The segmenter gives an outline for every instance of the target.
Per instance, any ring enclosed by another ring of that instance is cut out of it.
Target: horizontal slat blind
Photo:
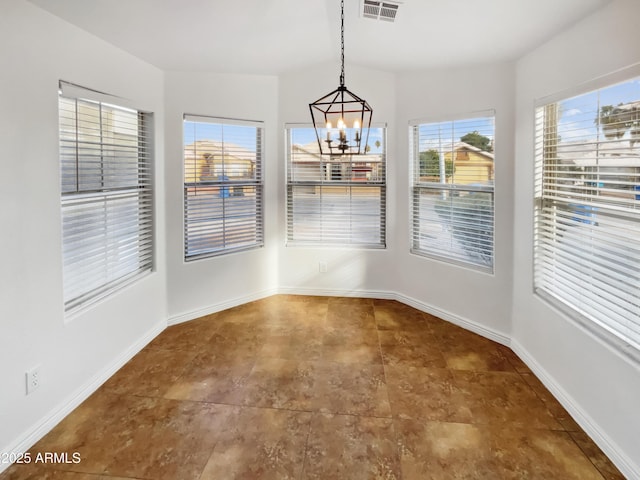
[[[536,112],[536,178],[535,287],[537,292],[555,302],[559,302],[561,307],[599,326],[640,350],[640,85],[635,80],[539,107]]]
[[[492,271],[494,251],[494,116],[483,116],[461,120],[432,123],[412,122],[410,133],[412,148],[412,223],[411,232],[413,253],[424,255],[455,263],[467,264],[483,270]]]
[[[67,92],[62,82],[62,92],[59,98],[59,110],[64,291],[65,310],[69,312],[109,293],[137,275],[151,270],[153,265],[153,216],[152,179],[148,124],[148,114],[98,101],[66,96]],[[77,86],[73,91],[82,92]]]
[[[192,260],[255,247],[263,246],[263,186],[262,181],[263,129],[261,122],[252,122],[184,115],[184,164],[185,260]]]
[[[310,186],[290,185],[288,189],[288,236],[298,242],[324,244],[351,245],[379,245],[385,234],[380,221],[384,203],[384,192],[381,186],[364,187],[360,185],[336,186]]]
[[[372,128],[369,135],[370,146],[366,155],[320,155],[314,130],[308,127],[291,127],[287,129],[288,150],[287,173],[287,244],[350,246],[381,248],[385,246],[386,219],[385,214],[386,196],[384,128]]]

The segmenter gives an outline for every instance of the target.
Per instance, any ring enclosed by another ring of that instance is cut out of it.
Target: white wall
[[[168,273],[168,297],[169,323],[176,323],[275,293],[277,284],[277,249],[279,234],[275,220],[277,216],[277,176],[280,160],[277,151],[278,136],[277,113],[278,78],[273,76],[167,72],[165,80],[166,136],[166,158]],[[265,185],[265,247],[258,249],[184,263],[183,240],[183,117],[184,113],[201,115],[263,121],[265,126],[265,152],[263,169]]]
[[[513,199],[514,129],[513,125],[514,73],[512,64],[497,64],[456,69],[429,71],[399,75],[397,86],[397,136],[399,140],[396,151],[397,173],[397,194],[396,259],[398,275],[395,280],[396,290],[406,296],[430,307],[445,318],[461,323],[506,344],[510,330],[511,305],[509,295],[512,282],[512,231]],[[494,274],[489,274],[410,254],[409,217],[410,190],[408,133],[410,120],[425,119],[432,121],[450,120],[453,116],[470,114],[491,109],[495,111],[496,124],[495,137],[495,256]]]
[[[164,246],[163,176],[157,178],[156,212],[157,266],[155,272],[69,321],[65,321],[63,310],[58,138],[58,81],[62,79],[129,99],[140,107],[156,113],[157,139],[163,138],[163,77],[162,72],[21,0],[3,0],[0,5],[0,226],[0,366],[0,452],[10,452],[28,446],[95,386],[166,325]],[[25,371],[36,364],[41,364],[41,387],[27,397],[25,393]],[[159,171],[163,170],[163,144],[156,142],[156,164]]]
[[[281,235],[279,243],[279,286],[282,291],[317,294],[373,295],[377,292],[392,292],[395,288],[394,276],[395,272],[394,256],[396,249],[395,237],[396,203],[394,198],[397,162],[395,128],[395,76],[388,73],[364,68],[347,63],[345,83],[347,88],[369,102],[373,109],[372,123],[388,124],[387,137],[387,175],[388,181],[387,198],[387,246],[386,250],[342,248],[321,248],[285,247],[286,229],[286,193],[284,185],[286,179],[284,133],[279,138],[279,169],[280,188],[279,231]],[[279,89],[279,132],[283,132],[286,123],[310,123],[309,104],[336,88],[339,84],[340,65],[337,60],[331,63],[288,73],[280,76]],[[327,273],[319,273],[319,261],[327,262]]]
[[[527,358],[538,374],[577,416],[581,423],[606,452],[630,478],[640,478],[640,443],[637,436],[640,431],[640,371],[637,364],[633,364],[615,354],[599,340],[586,333],[573,322],[550,307],[533,294],[532,277],[533,198],[534,144],[534,101],[539,98],[571,88],[640,61],[640,30],[637,23],[640,16],[640,3],[635,0],[617,0],[523,58],[517,64],[517,91],[515,197],[514,245],[513,330],[514,348]]]

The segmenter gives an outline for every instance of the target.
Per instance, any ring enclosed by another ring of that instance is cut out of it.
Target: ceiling
[[[29,0],[34,4],[164,70],[227,72],[232,73],[277,74],[325,62],[339,62],[340,44],[340,0]],[[364,18],[360,13],[363,0],[345,0],[345,62],[391,72],[400,72],[514,60],[612,0],[403,0],[394,23]]]

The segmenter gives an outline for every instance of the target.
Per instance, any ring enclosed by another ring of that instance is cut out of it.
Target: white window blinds
[[[184,116],[184,254],[187,261],[263,246],[263,183],[262,178],[263,122],[255,122],[186,115]]]
[[[598,325],[640,351],[640,80],[636,79],[557,102],[540,105],[536,112],[535,265],[535,286],[536,292],[588,326]]]
[[[287,130],[287,245],[309,245],[352,246],[374,248],[383,248],[385,244],[386,179],[385,170],[385,128],[372,128],[369,134],[369,147],[366,155],[320,155],[314,129],[309,127],[296,127],[290,126]]]
[[[412,252],[450,262],[464,264],[485,271],[493,271],[494,241],[494,114],[488,111],[486,115],[459,120],[433,123],[412,122],[410,126],[410,136],[412,155],[412,223],[411,228]]]
[[[152,180],[150,133],[150,114],[114,105],[118,99],[60,82],[59,120],[64,293],[65,310],[70,311],[106,295],[138,275],[151,270],[153,265]]]

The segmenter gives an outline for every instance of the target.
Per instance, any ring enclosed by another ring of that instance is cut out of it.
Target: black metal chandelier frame
[[[341,64],[340,83],[337,88],[309,105],[311,115],[317,139],[321,154],[342,155],[349,154],[353,155],[366,154],[372,115],[373,111],[368,102],[347,89],[345,85],[344,50],[344,0],[341,0]]]

